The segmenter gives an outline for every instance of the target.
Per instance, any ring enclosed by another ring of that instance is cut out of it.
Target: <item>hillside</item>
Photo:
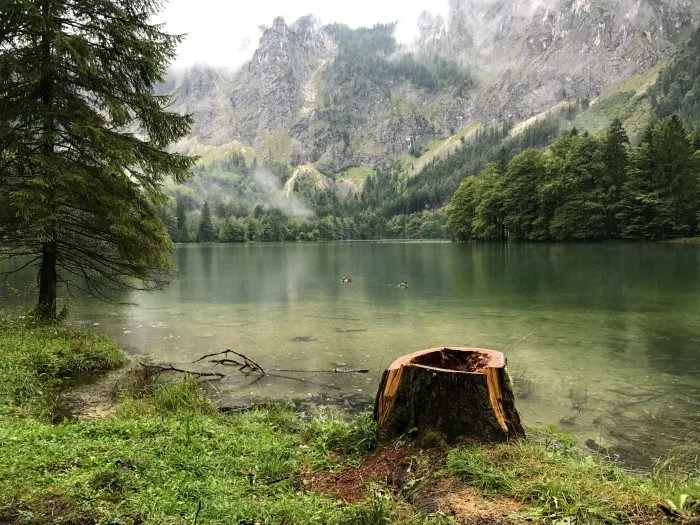
[[[462,41],[478,50],[469,61],[455,41],[459,33],[441,30],[436,38],[424,33],[418,48],[409,54],[395,43],[392,25],[353,30],[341,25],[324,26],[309,16],[289,26],[279,17],[265,33],[252,61],[234,75],[198,65],[163,86],[175,95],[182,110],[195,115],[194,134],[177,146],[202,158],[186,188],[171,188],[172,202],[163,212],[174,239],[196,241],[201,208],[206,200],[213,211],[213,227],[220,237],[237,240],[279,240],[440,236],[446,235],[444,209],[463,178],[478,175],[490,161],[505,163],[528,147],[545,148],[561,134],[575,128],[596,135],[603,134],[613,120],[619,118],[633,145],[637,143],[650,120],[674,111],[682,114],[686,125],[693,124],[696,98],[698,31],[689,31],[680,13],[684,8],[691,21],[696,8],[673,4],[661,18],[653,18],[655,11],[638,11],[640,24],[660,19],[674,21],[664,34],[654,33],[642,44],[625,44],[659,51],[648,69],[620,60],[618,74],[597,80],[593,91],[580,83],[560,100],[531,95],[537,99],[521,119],[504,118],[500,110],[476,121],[454,107],[469,108],[489,86],[494,97],[503,92],[484,74],[487,40]],[[571,17],[598,17],[605,6],[599,2],[586,11],[580,2],[568,7]],[[575,40],[571,26],[554,38],[560,53]],[[519,12],[517,25],[529,22],[533,32],[540,22]],[[514,40],[530,61],[537,51]],[[456,27],[455,17],[466,5],[457,1],[449,27]],[[444,107],[451,120],[438,118],[437,106]],[[541,70],[544,80],[558,58]],[[533,89],[524,76],[518,90]],[[514,73],[507,67],[498,83]],[[486,103],[478,109],[482,118],[489,107]],[[595,56],[609,52],[610,41]],[[544,45],[540,59],[549,55]],[[613,77],[622,81],[610,86]],[[478,18],[487,13],[471,13]]]
[[[162,91],[174,95],[178,110],[194,114],[195,122],[191,138],[178,146],[185,151],[224,147],[235,142],[253,150],[260,159],[297,165],[311,163],[325,175],[333,176],[354,167],[377,167],[412,153],[415,157],[475,122],[488,123],[523,120],[540,113],[562,101],[597,98],[603,92],[652,67],[675,50],[677,40],[700,21],[700,6],[696,2],[675,0],[643,0],[629,4],[606,0],[546,1],[522,0],[517,2],[453,0],[448,20],[424,23],[422,37],[410,51],[397,45],[391,24],[353,30],[339,24],[325,26],[311,15],[288,24],[280,17],[263,33],[253,58],[234,74],[202,65],[171,74]]]

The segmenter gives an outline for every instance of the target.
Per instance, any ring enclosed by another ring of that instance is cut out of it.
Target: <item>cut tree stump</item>
[[[417,431],[420,435],[430,428],[443,433],[448,439],[467,438],[480,442],[500,442],[525,436],[515,404],[510,380],[505,366],[506,360],[503,353],[487,349],[451,347],[427,349],[403,356],[393,362],[383,374],[375,404],[374,416],[378,424],[380,440],[386,441],[401,435]]]

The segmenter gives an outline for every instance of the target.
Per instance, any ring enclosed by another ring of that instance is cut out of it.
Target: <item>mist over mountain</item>
[[[395,41],[391,24],[353,30],[338,24],[324,26],[312,14],[290,23],[279,17],[265,30],[252,59],[235,72],[199,64],[171,74],[161,90],[174,96],[177,110],[193,114],[195,121],[191,137],[177,148],[194,153],[249,147],[259,159],[296,165],[311,163],[325,175],[339,177],[352,167],[384,165],[387,161],[423,152],[436,140],[460,133],[476,122],[487,124],[526,119],[566,100],[593,99],[605,90],[645,70],[672,54],[685,30],[700,25],[700,3],[690,0],[451,0],[448,19],[424,13],[419,22],[420,38],[410,50]]]

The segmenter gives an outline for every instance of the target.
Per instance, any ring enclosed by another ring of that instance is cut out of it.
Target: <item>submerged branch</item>
[[[201,378],[214,378],[223,379],[227,375],[216,372],[199,372],[180,369],[172,366],[172,364],[167,366],[146,364],[139,361],[139,364],[148,371],[150,370],[149,375],[156,375],[167,372],[176,372],[190,375]]]
[[[290,369],[271,369],[272,372],[302,373],[323,373],[346,374],[353,374],[357,373],[360,374],[369,373],[370,369],[343,369],[333,368],[335,369],[317,370],[312,370]]]

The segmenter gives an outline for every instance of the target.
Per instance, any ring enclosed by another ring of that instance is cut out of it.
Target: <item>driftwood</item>
[[[139,361],[139,364],[146,369],[146,373],[150,376],[156,375],[167,372],[176,372],[190,375],[201,378],[213,378],[222,379],[227,376],[221,373],[213,372],[199,372],[180,369],[172,366],[173,365],[164,366],[160,365],[146,364]]]
[[[265,371],[258,363],[241,353],[228,349],[224,351],[205,355],[194,361],[192,363],[200,362],[207,358],[221,355],[226,356],[229,354],[235,355],[243,359],[242,363],[232,359],[225,357],[223,359],[213,360],[209,361],[216,364],[240,366],[239,371],[247,369],[251,372],[255,371],[260,372],[262,376],[266,375]]]
[[[515,404],[511,384],[505,367],[506,361],[503,354],[495,351],[475,348],[433,348],[404,356],[394,361],[383,374],[376,400],[374,415],[378,423],[380,440],[387,440],[417,430],[420,434],[431,428],[441,432],[449,438],[467,438],[481,442],[498,442],[525,436]]]
[[[253,382],[259,382],[264,376],[295,381],[340,391],[340,388],[332,385],[328,385],[301,378],[273,373],[269,373],[258,363],[246,355],[229,349],[219,352],[205,354],[191,363],[199,363],[208,359],[207,362],[224,366],[236,366],[240,372],[247,376],[253,373],[259,374]],[[172,365],[167,366],[146,364],[139,362],[145,368],[151,371],[149,375],[154,375],[166,372],[176,372],[190,375],[204,379],[217,380],[227,377],[227,375],[219,372],[198,372],[177,368]],[[328,370],[273,369],[272,372],[302,373],[324,373],[343,374],[368,373],[369,369],[341,369],[335,368]],[[234,359],[228,356],[236,356],[242,360]],[[209,359],[209,358],[221,357],[218,359]]]
[[[289,369],[273,369],[270,371],[277,372],[300,373],[323,373],[346,374],[356,374],[354,373],[362,374],[369,373],[369,369],[341,369],[335,368],[328,370],[311,370]]]

